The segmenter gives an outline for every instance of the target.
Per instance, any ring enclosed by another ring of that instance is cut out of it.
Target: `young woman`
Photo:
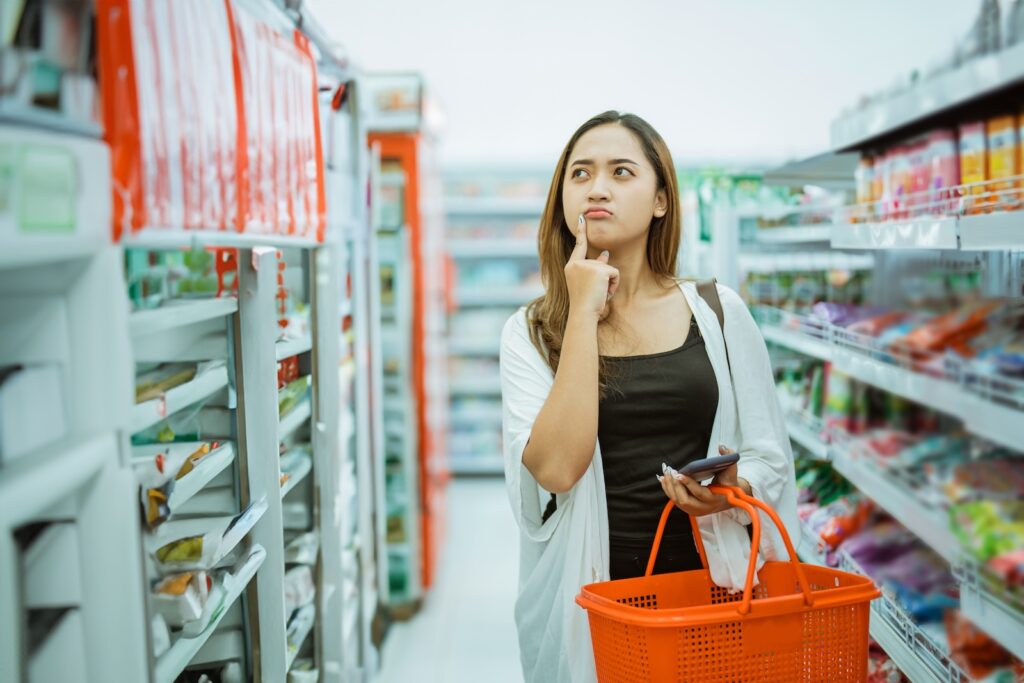
[[[675,276],[681,226],[675,168],[665,142],[650,125],[637,116],[610,111],[589,120],[571,137],[558,162],[539,229],[539,252],[545,295],[511,316],[502,333],[501,355],[505,473],[509,497],[521,532],[519,595],[515,612],[526,683],[595,681],[587,616],[573,601],[583,584],[643,575],[661,511],[668,498],[675,503],[655,569],[659,574],[700,568],[688,516],[698,516],[713,581],[734,591],[743,586],[750,551],[746,512],[729,507],[722,498],[674,471],[688,462],[736,450],[740,463],[716,477],[719,483],[736,485],[773,506],[795,535],[795,482],[790,449],[764,341],[742,300],[729,288],[718,287],[724,315],[724,332],[715,312],[698,294],[695,285]],[[760,559],[786,558],[781,539],[764,523]]]

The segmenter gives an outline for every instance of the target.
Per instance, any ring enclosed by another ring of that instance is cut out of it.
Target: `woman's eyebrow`
[[[618,159],[614,159],[607,161],[608,165],[629,164],[636,166],[640,165],[636,162],[627,158],[620,158]],[[583,165],[587,166],[591,166],[596,163],[590,159],[579,159],[572,162],[571,166]]]

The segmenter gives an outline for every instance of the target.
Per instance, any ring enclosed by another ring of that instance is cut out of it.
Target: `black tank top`
[[[656,477],[664,462],[677,469],[692,461],[706,457],[719,398],[716,377],[697,325],[692,318],[687,339],[681,347],[667,352],[647,355],[603,358],[613,366],[612,388],[600,402],[598,436],[601,449],[608,509],[612,580],[641,575],[644,571],[659,519],[667,499]],[[670,515],[655,572],[660,573],[700,568],[700,560],[694,545],[688,515],[677,509]]]

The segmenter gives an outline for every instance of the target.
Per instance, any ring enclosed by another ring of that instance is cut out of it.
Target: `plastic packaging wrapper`
[[[97,0],[97,26],[104,123],[112,154],[114,240],[143,229],[224,231],[296,236],[322,242],[326,211],[315,63],[307,39],[291,28],[284,34],[257,19],[235,1],[177,0],[172,3],[141,0]]]

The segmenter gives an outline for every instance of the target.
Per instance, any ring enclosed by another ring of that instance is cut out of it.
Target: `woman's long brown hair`
[[[665,216],[652,218],[648,236],[647,258],[652,271],[661,278],[676,280],[677,259],[681,236],[679,197],[675,168],[667,145],[651,125],[638,116],[611,110],[595,116],[582,125],[572,136],[561,154],[553,176],[539,228],[538,245],[542,280],[545,287],[545,294],[528,305],[527,313],[532,343],[545,358],[553,372],[557,371],[569,310],[570,300],[563,270],[577,242],[573,231],[568,229],[562,207],[562,189],[568,162],[579,139],[587,132],[599,126],[610,124],[622,125],[636,135],[649,162],[655,171],[659,189],[666,191],[667,209]],[[599,381],[603,396],[607,387],[608,369],[601,359]]]

